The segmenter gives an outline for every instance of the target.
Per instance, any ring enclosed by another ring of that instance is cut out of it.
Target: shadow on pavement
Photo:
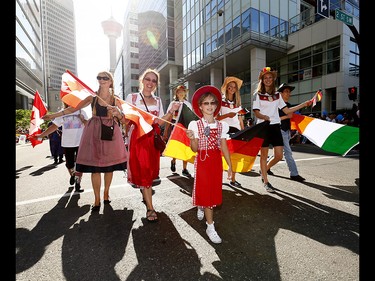
[[[103,213],[91,213],[87,221],[82,220],[74,224],[74,226],[65,233],[62,248],[62,263],[64,276],[66,280],[104,280],[109,281],[122,280],[118,275],[115,269],[116,264],[123,258],[133,224],[133,211],[125,209],[121,210],[114,210],[110,204],[104,204]]]
[[[69,229],[78,219],[89,211],[90,206],[86,205],[81,207],[77,205],[81,195],[75,193],[71,197],[71,193],[74,187],[70,187],[66,193],[60,198],[56,206],[42,216],[35,227],[31,230],[20,228],[16,228],[16,273],[24,271],[36,264],[43,256],[47,248],[52,242],[68,233]]]
[[[277,190],[278,198],[267,194],[265,195],[244,188],[231,191],[223,190],[223,205],[215,209],[214,214],[215,226],[224,243],[218,245],[212,244],[220,260],[213,263],[223,280],[281,280],[278,258],[276,254],[275,237],[278,232],[283,229],[308,237],[313,240],[325,245],[345,248],[359,255],[359,217],[322,205],[311,200]],[[191,209],[179,215],[203,237],[209,241],[205,231],[205,220],[198,221],[196,217],[196,208]],[[345,199],[358,204],[358,191],[357,187],[335,187],[343,190],[341,195],[351,189],[352,195]],[[335,196],[336,189],[326,188],[325,193]],[[293,247],[293,241],[290,241],[290,247]]]

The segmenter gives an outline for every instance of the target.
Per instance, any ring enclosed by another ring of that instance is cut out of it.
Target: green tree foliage
[[[30,126],[31,110],[23,109],[20,109],[16,110],[16,125],[15,123],[16,128],[16,132],[21,129],[24,130],[28,130]],[[48,122],[44,122],[41,126],[41,127],[44,131],[47,127]]]

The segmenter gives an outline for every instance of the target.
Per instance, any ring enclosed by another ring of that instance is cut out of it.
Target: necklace
[[[234,101],[235,100],[231,101],[227,99],[228,100],[226,100],[229,105],[229,108],[232,109],[234,108]]]
[[[148,96],[144,95],[143,94],[144,98],[148,98],[149,99],[153,97],[154,96],[150,95]]]

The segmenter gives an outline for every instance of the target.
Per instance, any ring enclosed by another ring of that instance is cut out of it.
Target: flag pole
[[[99,96],[89,87],[82,81],[77,77],[70,71],[67,68],[66,72],[70,74],[74,79],[87,89],[94,95],[102,101],[106,106],[111,106]],[[184,130],[187,130],[183,127],[179,126],[176,124],[162,118],[153,115],[153,118],[155,118],[163,120],[163,121],[168,123],[173,126],[176,126]],[[115,96],[115,99],[117,99],[126,103],[131,106],[138,108],[136,109],[138,110],[145,113],[150,114],[150,113],[143,110],[121,99]]]

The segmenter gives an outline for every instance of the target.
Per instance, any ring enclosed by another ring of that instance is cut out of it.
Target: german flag
[[[269,122],[263,122],[261,123],[244,129],[233,134],[227,139],[227,143],[231,158],[233,172],[246,172],[251,170],[263,142],[264,138],[264,130],[265,126],[268,126]],[[191,150],[190,145],[190,140],[187,138],[185,130],[191,121],[200,119],[197,115],[184,104],[177,119],[176,124],[173,129],[162,156],[170,157],[194,163],[196,153]],[[223,169],[225,170],[229,169],[223,156]]]
[[[190,162],[190,163],[194,163],[196,153],[191,150],[190,145],[190,141],[186,134],[185,130],[187,129],[190,122],[194,120],[198,120],[199,118],[190,108],[183,104],[178,116],[174,127],[172,131],[162,156],[170,157]]]
[[[262,123],[246,128],[235,133],[231,135],[227,142],[228,147],[232,164],[232,170],[235,172],[247,172],[251,170],[264,140],[265,126],[268,126],[269,122],[262,122]],[[223,169],[225,170],[229,169],[223,156]]]

